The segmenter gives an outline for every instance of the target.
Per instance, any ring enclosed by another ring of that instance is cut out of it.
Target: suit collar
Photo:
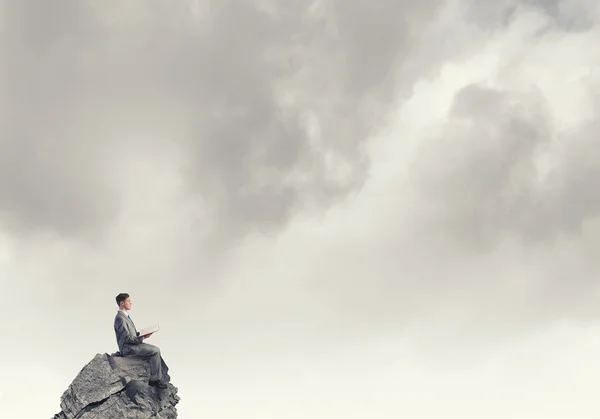
[[[119,309],[117,312],[117,315],[122,315],[127,318],[129,317],[128,313],[124,311]]]

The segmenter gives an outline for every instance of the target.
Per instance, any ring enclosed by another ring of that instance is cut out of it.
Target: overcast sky
[[[600,372],[600,162],[600,7],[597,0],[322,0],[294,2],[281,0],[102,0],[0,0],[0,283],[2,330],[0,418],[48,418],[60,411],[60,397],[84,365],[98,353],[117,351],[113,325],[116,294],[127,291],[133,300],[132,318],[140,328],[159,322],[162,329],[148,342],[159,345],[182,400],[178,406],[180,418],[244,419],[398,419],[597,419]]]

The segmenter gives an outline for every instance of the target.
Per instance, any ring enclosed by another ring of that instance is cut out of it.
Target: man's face
[[[132,305],[131,300],[129,297],[123,301],[122,306],[123,309],[128,311],[131,310]]]

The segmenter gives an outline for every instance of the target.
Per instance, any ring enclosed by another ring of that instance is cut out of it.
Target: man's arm
[[[126,325],[124,318],[118,316],[116,320],[116,328],[119,335],[125,336],[125,342],[131,344],[138,344],[143,342],[144,337],[139,337],[132,333],[130,328]]]

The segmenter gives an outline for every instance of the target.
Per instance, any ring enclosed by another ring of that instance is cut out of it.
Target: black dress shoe
[[[167,384],[160,380],[150,380],[149,383],[150,386],[154,386],[159,388],[161,389],[165,389],[167,388]]]

